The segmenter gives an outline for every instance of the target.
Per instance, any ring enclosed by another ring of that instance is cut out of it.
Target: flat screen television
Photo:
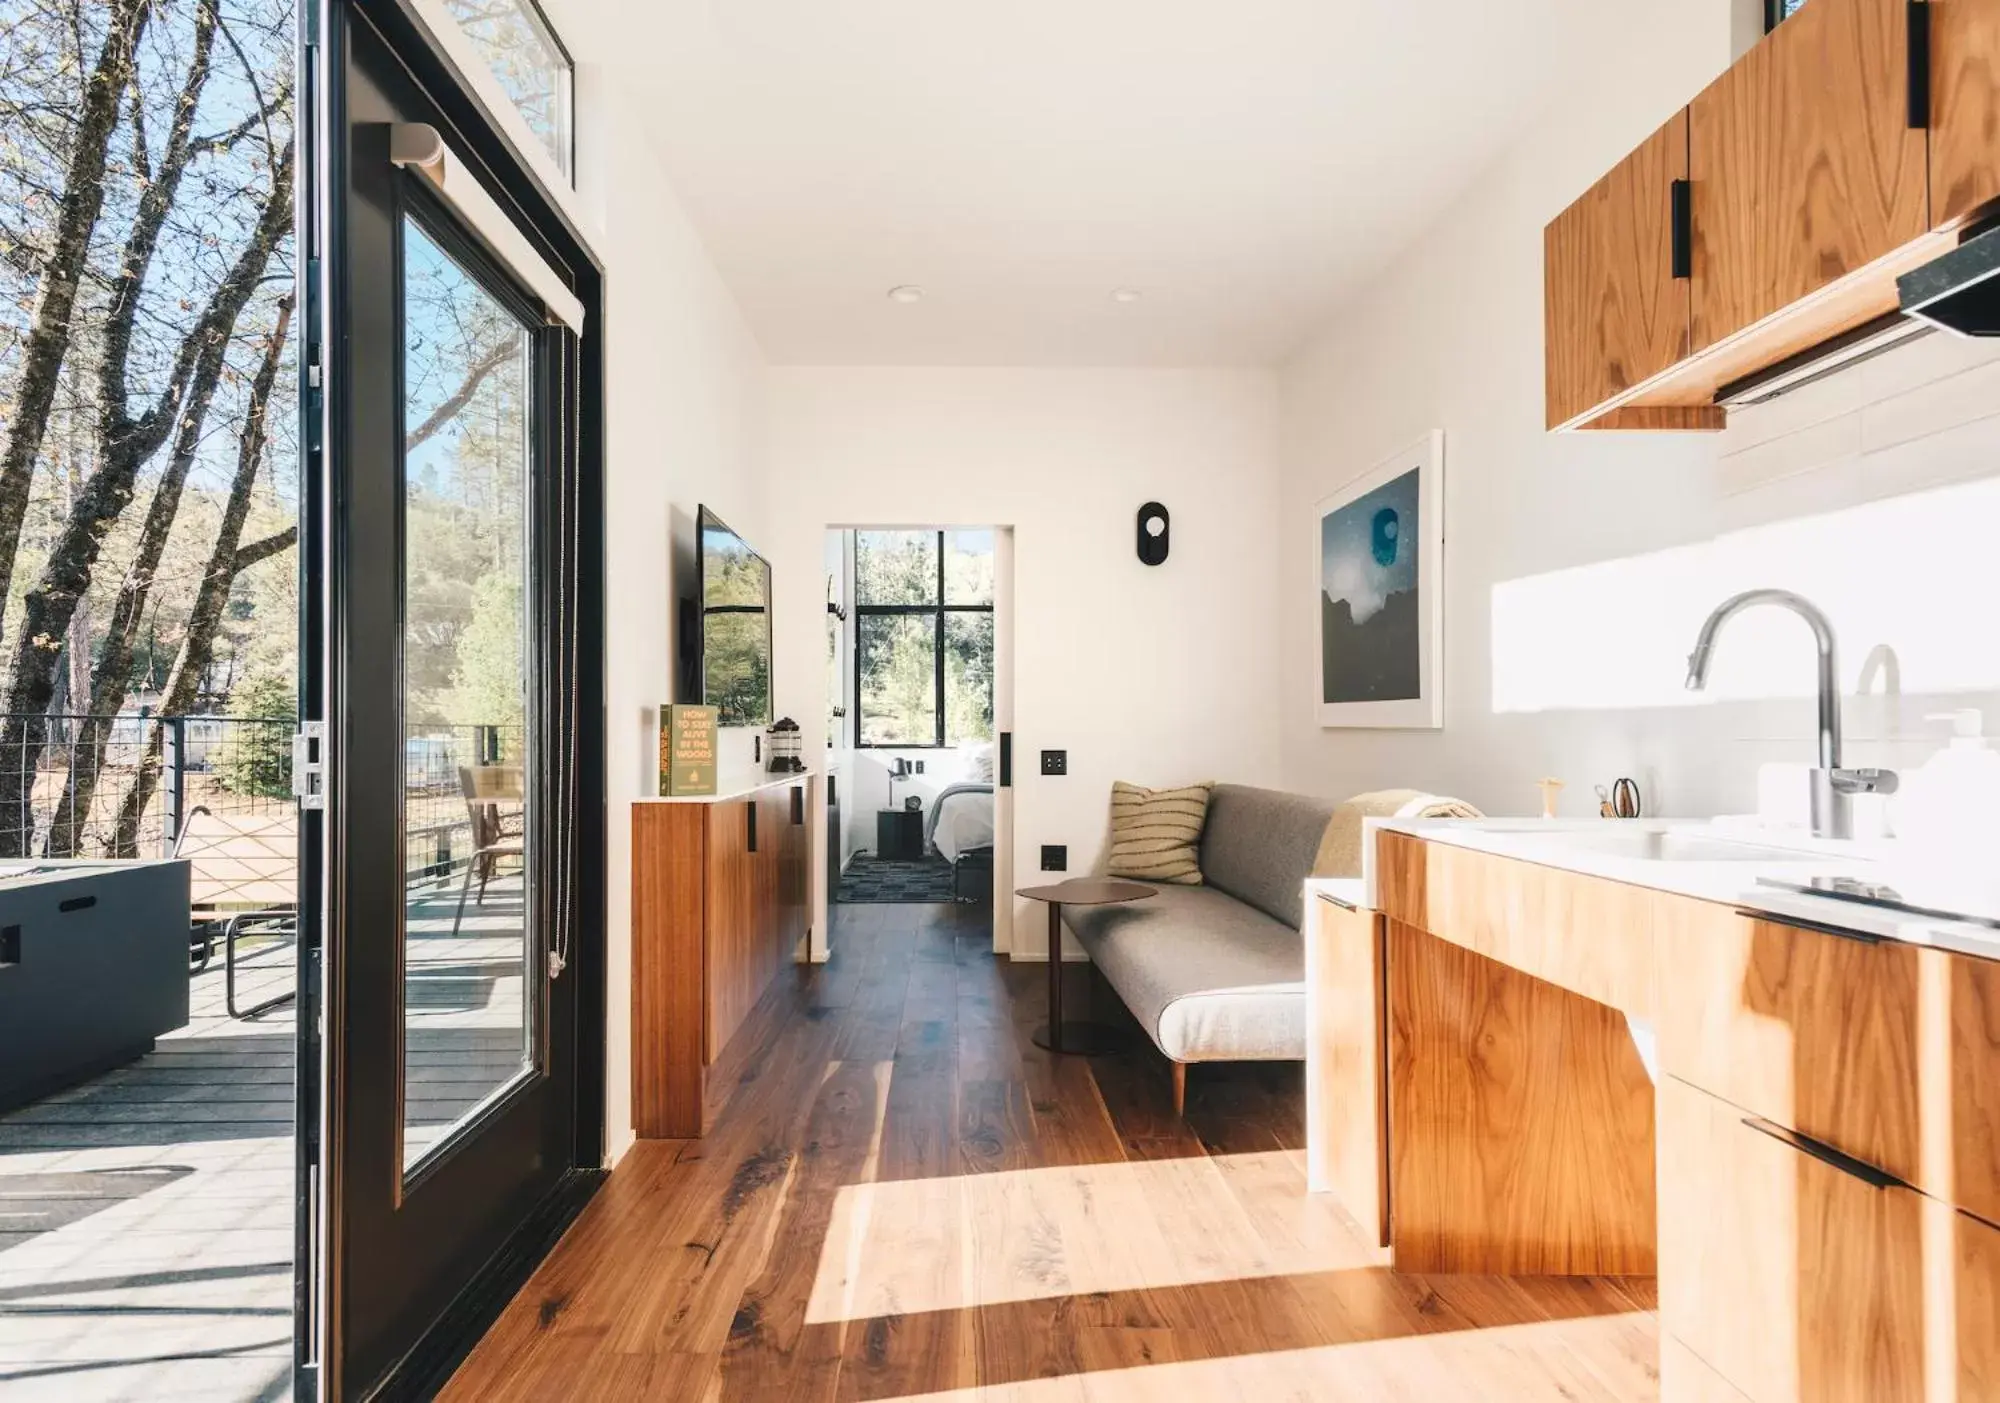
[[[772,573],[769,564],[715,513],[702,505],[697,517],[695,569],[699,597],[685,600],[683,622],[684,697],[716,707],[720,727],[768,726],[772,719],[771,666]]]

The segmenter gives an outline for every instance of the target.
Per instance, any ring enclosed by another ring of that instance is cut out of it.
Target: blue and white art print
[[[1320,637],[1317,700],[1322,726],[1435,728],[1442,725],[1442,433],[1436,431],[1321,502],[1316,512],[1317,611]]]

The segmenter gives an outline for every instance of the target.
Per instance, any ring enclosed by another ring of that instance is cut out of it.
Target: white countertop
[[[1892,881],[1899,863],[1908,860],[1895,843],[1831,842],[1796,833],[1740,830],[1700,821],[1515,819],[1446,820],[1367,819],[1369,835],[1381,828],[1436,842],[1664,892],[1908,943],[1931,945],[1978,957],[2000,959],[2000,929],[1978,923],[1917,916],[1847,900],[1796,893],[1759,883],[1759,877],[1800,879],[1838,875]],[[1349,905],[1378,909],[1374,842],[1363,838],[1364,874],[1359,880],[1314,880],[1306,888]],[[1748,847],[1755,857],[1716,859],[1724,845]],[[1664,855],[1641,855],[1649,847]]]
[[[632,801],[641,804],[664,803],[698,804],[723,802],[744,797],[763,790],[796,784],[814,778],[818,772],[811,769],[786,773],[771,773],[758,768],[747,768],[718,774],[716,793],[707,795],[667,796],[641,796]]]

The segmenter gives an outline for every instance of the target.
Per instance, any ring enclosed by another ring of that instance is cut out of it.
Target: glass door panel
[[[416,218],[405,214],[401,231],[404,418],[402,707],[404,734],[402,821],[406,864],[403,945],[403,1168],[411,1170],[534,1065],[531,1008],[534,894],[527,750],[529,501],[533,467],[533,329],[466,270]]]

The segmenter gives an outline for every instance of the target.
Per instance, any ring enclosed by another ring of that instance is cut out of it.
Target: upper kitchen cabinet
[[[1545,229],[1546,408],[1549,428],[1560,427],[1674,365],[1689,354],[1690,311],[1683,226],[1677,267],[1676,206],[1684,213],[1688,162],[1688,115],[1683,111],[1602,179]]]
[[[1921,36],[1912,50],[1912,27],[1923,22],[1923,8],[1901,0],[1814,0],[1781,25],[1695,100],[1689,110],[1693,215],[1692,344],[1696,354],[1848,279],[1921,237],[1931,228],[1923,76],[1910,61],[1925,54]],[[1883,310],[1865,295],[1812,331],[1828,337]]]
[[[1932,0],[1929,5],[1933,54],[1930,151],[1933,218],[1939,225],[1963,220],[2000,196],[2000,0]]]

